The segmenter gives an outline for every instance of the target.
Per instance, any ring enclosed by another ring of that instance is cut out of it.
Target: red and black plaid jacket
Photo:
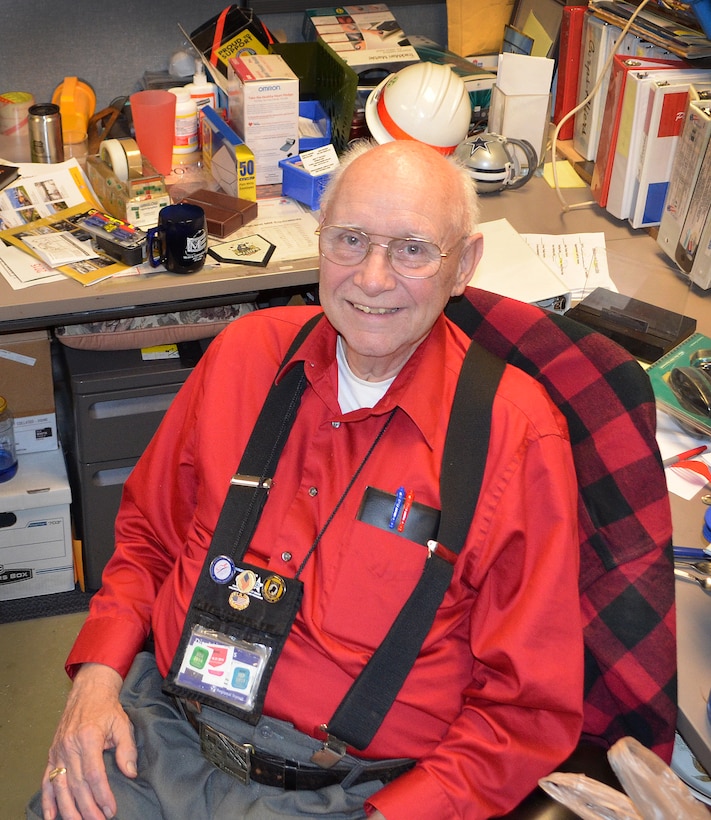
[[[585,699],[583,737],[610,745],[623,736],[632,735],[668,762],[671,758],[676,720],[676,653],[674,586],[670,510],[666,484],[655,437],[656,419],[654,398],[648,378],[634,359],[617,344],[569,319],[517,301],[469,287],[464,296],[449,304],[445,313],[482,346],[538,379],[567,418],[579,488],[579,524],[581,555],[580,588],[585,634]]]

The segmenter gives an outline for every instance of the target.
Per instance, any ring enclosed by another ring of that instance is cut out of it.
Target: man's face
[[[395,154],[391,144],[372,150],[355,161],[346,171],[323,219],[323,223],[354,228],[367,233],[373,242],[387,243],[390,238],[419,238],[433,242],[444,252],[452,251],[436,275],[426,279],[405,278],[393,270],[385,248],[374,246],[362,262],[354,266],[342,266],[320,257],[320,300],[326,315],[344,339],[347,358],[351,368],[360,378],[378,381],[395,375],[426,336],[451,296],[460,294],[471,277],[481,252],[481,237],[465,237],[462,226],[452,224],[452,197],[459,196],[456,177],[446,161],[437,155],[424,154],[424,160],[435,159],[436,179],[430,175],[432,168],[423,161],[422,148],[408,147],[402,156]]]

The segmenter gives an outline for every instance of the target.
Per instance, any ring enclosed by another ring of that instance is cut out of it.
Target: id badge
[[[264,644],[248,642],[235,636],[194,624],[176,678],[178,684],[197,693],[209,696],[240,710],[250,711],[254,708],[259,687],[271,653],[271,648]]]
[[[176,653],[162,689],[168,693],[204,703],[232,714],[250,723],[256,723],[260,717],[269,681],[297,614],[303,593],[303,583],[297,579],[283,577],[270,570],[245,563],[235,566],[227,556],[218,556],[209,563],[208,572],[203,572],[197,586]]]

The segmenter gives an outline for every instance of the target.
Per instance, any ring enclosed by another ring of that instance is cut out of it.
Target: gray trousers
[[[197,733],[179,712],[172,700],[161,692],[162,680],[151,653],[141,653],[137,657],[121,691],[121,702],[134,726],[138,753],[138,777],[132,781],[117,769],[113,751],[109,750],[104,755],[109,781],[118,804],[117,820],[222,820],[321,817],[348,820],[365,817],[363,801],[383,786],[379,781],[371,781],[345,789],[338,784],[315,791],[286,791],[252,782],[247,786],[217,769],[203,758]],[[262,750],[289,759],[306,762],[320,744],[281,721],[265,717],[254,727],[208,708],[202,716],[213,726],[239,742],[248,742]],[[39,792],[30,800],[26,816],[31,820],[43,817]]]

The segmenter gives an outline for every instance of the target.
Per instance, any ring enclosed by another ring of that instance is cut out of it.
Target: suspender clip
[[[263,489],[270,490],[272,486],[272,478],[262,478],[258,476],[254,476],[242,474],[236,474],[231,477],[230,483],[231,485],[244,487],[255,489]]]
[[[319,728],[327,735],[326,740],[321,748],[314,752],[310,759],[314,763],[322,768],[329,769],[341,761],[346,754],[346,743],[328,733],[328,729],[326,724],[322,724]]]

